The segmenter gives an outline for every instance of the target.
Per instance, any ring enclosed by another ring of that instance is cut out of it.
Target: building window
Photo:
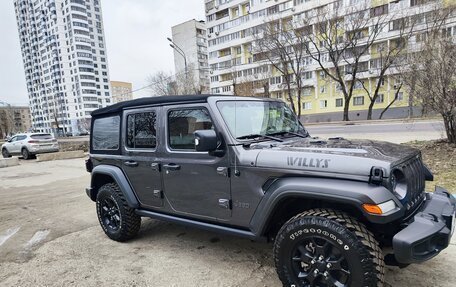
[[[364,105],[364,96],[357,96],[359,97],[354,97],[353,100],[353,105],[356,106]]]
[[[376,99],[375,102],[376,103],[383,103],[384,101],[384,95],[382,94],[378,94]]]
[[[320,100],[320,109],[324,109],[327,108],[328,104],[327,100]]]
[[[403,101],[404,99],[404,97],[403,92],[399,92],[398,94],[397,101]]]
[[[304,102],[303,105],[303,109],[306,110],[311,110],[312,108],[312,102]]]

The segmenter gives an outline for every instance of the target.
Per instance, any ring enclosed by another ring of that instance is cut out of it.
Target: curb
[[[36,161],[38,162],[49,161],[57,160],[70,159],[81,158],[85,157],[84,151],[80,150],[75,150],[77,151],[58,152],[54,153],[40,154],[36,155],[37,159]]]
[[[19,164],[19,159],[17,157],[14,157],[10,158],[6,158],[0,159],[0,168],[2,168],[14,166],[18,166]]]

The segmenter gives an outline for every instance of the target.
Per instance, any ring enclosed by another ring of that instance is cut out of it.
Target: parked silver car
[[[12,137],[5,143],[1,146],[2,156],[5,158],[11,157],[13,155],[22,155],[23,158],[27,160],[37,154],[44,153],[55,152],[59,151],[59,146],[56,139],[51,134],[43,133],[25,133],[21,134],[17,134]]]

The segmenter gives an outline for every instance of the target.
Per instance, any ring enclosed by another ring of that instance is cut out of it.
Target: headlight
[[[407,184],[405,176],[400,170],[396,169],[392,173],[390,180],[390,184],[392,188],[392,190],[400,200],[404,199],[407,195]]]

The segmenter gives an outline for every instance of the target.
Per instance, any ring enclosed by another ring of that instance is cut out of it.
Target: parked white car
[[[26,160],[32,157],[37,154],[44,153],[55,152],[59,151],[59,146],[57,141],[51,134],[43,133],[26,133],[22,134],[17,134],[13,136],[5,143],[1,146],[2,156],[5,158],[11,157],[13,155],[21,155]]]

